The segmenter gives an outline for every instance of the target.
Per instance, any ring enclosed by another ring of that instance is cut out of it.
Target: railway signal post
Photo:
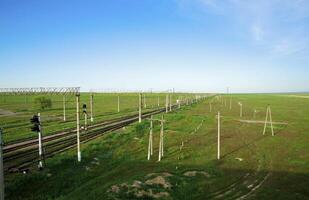
[[[43,157],[42,140],[42,133],[41,122],[40,113],[37,113],[39,114],[33,116],[30,120],[33,125],[30,130],[38,133],[38,138],[39,146],[38,144],[39,156],[39,161],[38,168],[41,169],[43,168]]]
[[[93,92],[90,97],[90,113],[91,117],[90,115],[90,121],[93,122],[94,121],[93,112],[93,103],[94,97]]]
[[[3,146],[4,142],[3,144],[2,134],[2,130],[0,127],[0,200],[4,200],[4,178],[3,163],[3,153],[2,155]]]
[[[87,123],[88,117],[87,112],[87,108],[86,104],[83,104],[83,108],[84,120],[85,120],[84,125],[84,130],[87,130]]]

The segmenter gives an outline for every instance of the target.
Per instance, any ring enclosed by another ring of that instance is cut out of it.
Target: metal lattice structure
[[[65,95],[79,95],[80,93],[80,87],[37,87],[33,88],[0,88],[0,95],[34,95],[38,94],[43,95],[49,94],[47,95],[60,95],[58,94]]]

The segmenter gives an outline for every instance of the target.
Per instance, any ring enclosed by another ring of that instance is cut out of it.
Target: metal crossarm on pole
[[[38,94],[43,95],[47,94],[50,95],[60,95],[58,94],[65,95],[79,95],[80,93],[80,87],[35,87],[33,88],[0,88],[0,94],[3,95],[36,95]]]

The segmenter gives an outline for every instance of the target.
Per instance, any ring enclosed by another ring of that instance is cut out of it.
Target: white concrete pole
[[[269,112],[270,122],[271,126],[272,136],[274,136],[274,132],[273,127],[272,118],[271,109],[269,105]]]
[[[217,158],[219,161],[220,157],[220,112],[218,112],[218,117],[217,115],[218,119],[218,129],[217,144]]]
[[[81,158],[80,143],[80,120],[79,111],[80,113],[79,109],[80,99],[80,95],[78,95],[80,94],[76,95],[76,116],[77,132],[77,154],[78,162],[81,162]]]
[[[94,121],[93,112],[93,102],[94,98],[93,100],[93,94],[91,94],[90,99],[90,110],[91,114],[90,112],[91,117],[90,115],[90,121],[93,122]]]
[[[151,154],[152,156],[152,137],[153,125],[153,121],[152,120],[153,118],[151,114],[150,123],[150,127],[149,138],[148,153],[148,157],[147,157],[149,161],[150,159]]]
[[[159,152],[158,159],[159,163],[161,160],[161,156],[162,150],[161,151],[162,147],[162,141],[161,134],[162,136],[162,131],[160,131],[159,144]]]
[[[242,107],[243,109],[242,105],[243,107],[242,103],[239,102],[240,110],[240,117],[244,116],[243,115],[243,110]]]
[[[162,139],[162,147],[161,145],[162,149],[161,147],[162,153],[161,154],[163,158],[164,154],[164,119],[162,114],[161,121],[161,125]]]
[[[0,129],[0,200],[4,200],[4,176],[3,161],[3,144],[4,144],[2,136],[3,133],[1,127]]]
[[[63,99],[63,121],[66,121],[66,98],[64,94]]]
[[[139,123],[143,122],[142,121],[142,95],[143,94],[139,93]]]
[[[264,126],[263,135],[265,135],[267,125],[268,117],[269,108],[267,105],[266,117]]]
[[[146,99],[146,94],[144,94],[144,102],[143,100],[144,104],[144,108],[147,108]]]
[[[118,114],[120,111],[120,96],[118,94]]]
[[[42,163],[43,157],[42,142],[42,129],[40,124],[39,126],[38,138],[39,146],[38,144],[39,152],[39,163],[38,168],[41,169],[43,168],[43,161]],[[38,113],[38,119],[39,123],[41,123],[41,120],[40,113]]]

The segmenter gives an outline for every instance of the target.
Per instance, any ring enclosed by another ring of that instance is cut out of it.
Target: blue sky
[[[270,92],[309,91],[309,1],[304,0],[144,0],[40,0],[0,0],[0,66],[1,72],[0,87],[73,86],[81,86],[83,90],[96,89],[147,90],[151,88],[155,90],[164,90],[170,88],[185,91],[225,92],[228,85],[232,92]]]

